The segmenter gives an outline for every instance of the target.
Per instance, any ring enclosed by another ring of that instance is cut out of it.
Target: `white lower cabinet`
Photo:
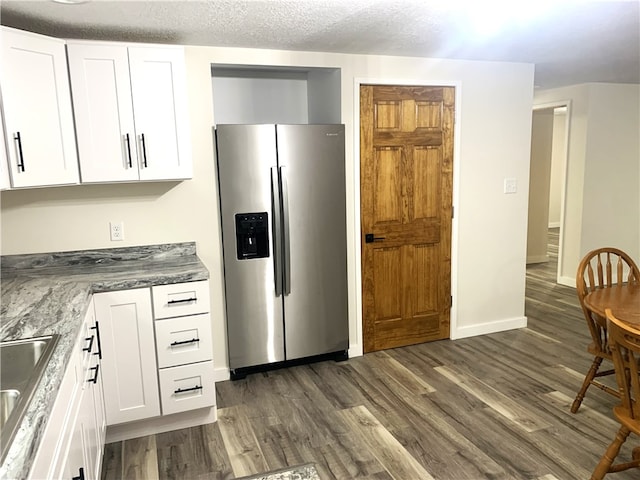
[[[100,373],[99,326],[95,323],[93,304],[89,309],[60,387],[42,440],[29,475],[29,479],[54,479],[97,480],[100,476],[105,438],[104,408],[102,404],[103,396]]]
[[[203,281],[94,294],[96,317],[100,327],[103,356],[102,363],[107,425],[114,425],[208,407],[215,406],[215,387],[213,375],[211,325],[208,281]]]
[[[163,414],[166,415],[215,405],[215,393],[212,360],[208,361],[172,367],[159,370],[161,403]]]
[[[103,381],[107,424],[112,425],[148,418],[160,415],[156,357],[150,292],[149,288],[144,288],[94,294],[95,310],[101,334]]]
[[[156,320],[155,325],[158,365],[160,369],[173,366],[211,360],[213,352],[211,334],[211,322],[209,313],[190,316]]]

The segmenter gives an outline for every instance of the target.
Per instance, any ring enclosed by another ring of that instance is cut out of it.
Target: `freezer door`
[[[218,175],[223,242],[229,363],[230,370],[284,360],[283,317],[281,296],[276,296],[274,273],[274,221],[281,213],[272,211],[272,173],[277,167],[275,125],[218,125],[216,131]],[[251,241],[264,241],[265,234],[257,226],[263,227],[259,215],[266,212],[268,218],[267,247],[268,256],[264,257],[263,245],[253,253]]]
[[[345,172],[344,125],[277,125],[278,158],[283,196],[283,218],[289,222],[284,228],[284,291],[285,339],[287,360],[340,351],[348,348]]]

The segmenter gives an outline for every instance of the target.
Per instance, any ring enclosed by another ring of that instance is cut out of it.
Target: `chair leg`
[[[580,407],[587,390],[594,378],[603,360],[603,357],[595,357],[593,362],[589,370],[586,375],[582,386],[576,397],[573,402],[571,408],[571,413],[576,413]]]
[[[610,468],[618,454],[622,445],[626,440],[630,433],[630,432],[626,427],[622,426],[618,431],[612,443],[610,444],[605,453],[596,467],[591,477],[591,480],[602,480],[605,475],[610,471]]]

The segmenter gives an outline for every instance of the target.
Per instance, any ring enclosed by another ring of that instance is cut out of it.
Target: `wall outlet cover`
[[[110,237],[111,241],[124,241],[124,230],[123,221],[117,222],[110,222]]]

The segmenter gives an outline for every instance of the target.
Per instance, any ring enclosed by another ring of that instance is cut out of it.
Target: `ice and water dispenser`
[[[268,215],[265,211],[257,213],[251,213],[235,214],[237,257],[240,260],[269,257]]]

